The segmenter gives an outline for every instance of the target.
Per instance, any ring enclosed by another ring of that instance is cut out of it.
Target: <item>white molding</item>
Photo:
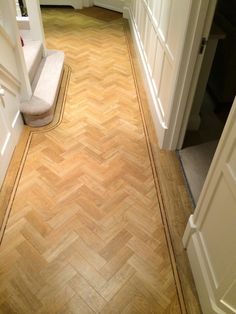
[[[19,27],[19,29],[26,29],[30,30],[29,18],[28,16],[26,17],[19,16],[21,17],[16,17],[17,23]]]
[[[43,5],[54,5],[71,6],[75,9],[82,9],[84,7],[89,7],[93,5],[93,0],[55,0],[40,0],[40,4]]]
[[[45,38],[44,30],[42,21],[41,12],[39,1],[40,0],[25,0],[29,19],[30,31],[31,36],[32,40],[37,40],[41,42],[43,46],[43,52],[44,56],[46,55],[46,51]]]
[[[7,68],[5,68],[1,63],[0,65],[0,75],[1,77],[6,79],[10,81],[12,83],[19,88],[20,86],[21,85],[19,80],[9,72]]]
[[[217,0],[208,0],[209,4],[207,8],[201,11],[200,18],[204,18],[204,24],[201,28],[201,22],[198,22],[195,33],[198,34],[198,39],[196,35],[195,44],[194,42],[192,46],[192,53],[189,58],[189,62],[188,71],[187,70],[184,86],[180,100],[180,108],[179,112],[177,112],[175,121],[174,122],[174,131],[172,135],[171,144],[173,148],[181,149],[182,147],[191,112],[195,93],[198,80],[202,64],[204,54],[200,55],[198,53],[199,45],[202,37],[208,38],[214,15],[216,6]],[[196,5],[197,1],[193,3]],[[197,52],[196,56],[193,55]],[[191,37],[192,35],[188,36]]]
[[[168,129],[163,118],[162,111],[155,94],[155,91],[153,83],[152,78],[149,71],[149,67],[146,61],[145,53],[134,19],[129,8],[125,6],[124,11],[125,18],[128,18],[131,30],[131,32],[134,42],[139,61],[144,79],[144,82],[149,102],[149,104],[156,132],[157,137],[159,141],[159,145],[163,145],[160,141],[163,137],[164,132]]]
[[[193,275],[198,293],[201,306],[203,313],[212,314],[224,314],[226,313],[217,306],[212,293],[210,279],[209,279],[207,270],[205,267],[205,262],[199,242],[199,237],[197,234],[193,234],[189,240],[187,250],[188,257],[191,265]]]
[[[87,6],[87,3],[84,5],[83,0],[55,0],[57,1],[53,0],[40,0],[40,4],[43,5],[67,5],[71,6],[75,9],[82,9],[83,7],[83,6]]]
[[[185,248],[187,248],[188,244],[189,241],[191,237],[196,231],[196,226],[193,220],[193,216],[192,214],[189,218],[184,234],[182,241]]]
[[[89,7],[93,6],[93,0],[83,0],[83,7]]]
[[[9,44],[12,48],[15,48],[15,44],[12,40],[8,34],[2,26],[0,23],[0,33]]]
[[[123,10],[124,2],[125,1],[119,0],[116,2],[118,3],[109,3],[106,1],[102,0],[95,3],[93,3],[97,1],[91,0],[40,0],[40,4],[43,5],[67,5],[71,6],[75,9],[81,9],[84,7],[89,7],[95,5],[108,9],[115,11],[117,11],[123,13],[124,9]]]
[[[128,19],[129,21],[130,16],[130,12],[129,7],[125,6],[123,8],[123,18]]]
[[[19,4],[19,1],[17,0],[14,2],[16,3],[16,7],[17,17],[20,17],[21,16],[21,12]]]
[[[93,2],[95,6],[103,7],[104,8],[115,11],[122,13],[123,13],[124,1],[119,0],[111,1],[110,2],[106,0],[94,0]]]

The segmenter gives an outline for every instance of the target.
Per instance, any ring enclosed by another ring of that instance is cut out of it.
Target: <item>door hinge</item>
[[[205,47],[207,43],[207,38],[205,37],[203,37],[201,41],[200,50],[199,48],[199,53],[200,55],[203,54]]]

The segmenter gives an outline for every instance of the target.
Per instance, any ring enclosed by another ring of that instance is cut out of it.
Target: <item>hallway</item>
[[[1,247],[0,256],[0,313],[159,313],[181,313],[179,296],[171,262],[156,189],[132,70],[124,27],[124,21],[119,14],[96,8],[99,18],[92,17],[94,9],[79,10],[50,8],[42,10],[48,48],[64,50],[66,58],[66,63],[72,70],[63,120],[60,125],[50,131],[34,134],[30,146]]]

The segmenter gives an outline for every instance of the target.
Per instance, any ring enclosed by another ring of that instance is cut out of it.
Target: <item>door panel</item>
[[[161,6],[162,0],[157,0],[154,2],[155,3],[151,5],[150,8],[152,10],[153,14],[154,21],[156,26],[158,27],[159,26],[160,18],[161,10]]]
[[[170,11],[171,5],[171,0],[165,0],[163,1],[162,2],[161,11],[160,20],[159,29],[160,33],[162,36],[163,41],[166,41],[166,39],[168,28],[170,18],[170,14],[171,10]]]
[[[182,35],[181,35],[184,31],[184,23],[183,16],[187,16],[188,15],[189,7],[189,2],[185,0],[186,1],[181,0],[183,1],[173,1],[171,9],[169,22],[170,22],[168,29],[168,34],[166,42],[169,51],[174,61],[177,57],[179,41],[180,40]]]
[[[169,85],[171,85],[173,80],[173,69],[171,64],[167,57],[167,56],[164,57],[163,70],[161,74],[161,82],[159,90],[159,98],[158,98],[163,114],[164,120],[166,115],[166,114],[168,111],[168,105],[170,101],[170,97],[171,95],[169,92]]]
[[[205,183],[195,212],[190,218],[184,237],[184,243],[187,249],[190,262],[193,271],[202,306],[206,313],[210,306],[212,313],[236,313],[236,229],[235,227],[236,217],[236,117],[236,98],[220,141]]]

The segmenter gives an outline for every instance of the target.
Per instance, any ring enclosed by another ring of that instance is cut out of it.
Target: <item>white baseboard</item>
[[[83,0],[40,0],[40,4],[43,5],[67,5],[71,6],[75,9],[82,9],[83,7]]]
[[[155,91],[151,74],[150,74],[148,65],[146,61],[146,58],[142,43],[139,34],[134,20],[129,8],[125,6],[124,11],[124,17],[128,19],[137,54],[143,77],[145,88],[148,98],[149,106],[151,113],[156,132],[160,147],[162,147],[163,142],[162,141],[164,137],[164,133],[167,128],[164,121],[162,116],[162,112],[157,100]]]
[[[123,8],[124,2],[119,0],[112,1],[102,0],[95,0],[93,1],[95,6],[97,6],[105,8],[110,10],[115,11],[122,13],[123,13]]]
[[[96,2],[97,1],[89,0],[40,0],[40,4],[43,5],[67,5],[71,6],[75,9],[81,9],[84,7],[89,7],[93,5],[97,5],[104,8],[123,13],[123,1],[117,0],[115,3],[114,1],[110,3],[106,1],[100,0]]]

